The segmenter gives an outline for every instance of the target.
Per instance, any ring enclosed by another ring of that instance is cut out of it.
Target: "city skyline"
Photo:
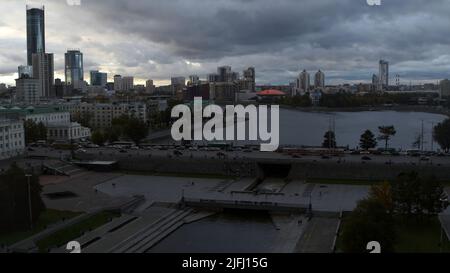
[[[215,70],[217,66],[229,65],[239,72],[251,65],[257,69],[257,84],[287,84],[294,81],[303,69],[313,72],[320,70],[325,72],[328,84],[370,82],[372,75],[377,73],[379,59],[389,60],[392,74],[399,74],[404,84],[412,79],[424,82],[433,82],[448,77],[450,69],[450,42],[445,31],[449,19],[444,16],[450,8],[450,4],[440,0],[432,3],[416,0],[416,7],[422,3],[423,8],[419,11],[397,0],[391,1],[379,7],[370,7],[363,1],[340,1],[338,5],[332,1],[281,1],[279,5],[256,5],[254,1],[219,1],[205,6],[203,1],[173,1],[169,3],[157,1],[135,1],[131,4],[124,1],[82,1],[81,6],[68,6],[65,1],[14,1],[3,3],[10,12],[0,19],[0,28],[4,34],[1,38],[0,59],[3,65],[0,69],[0,81],[11,85],[17,77],[17,66],[27,64],[25,4],[45,5],[46,37],[46,50],[55,54],[55,77],[64,80],[64,53],[71,48],[79,48],[85,57],[84,75],[87,80],[90,69],[108,73],[110,82],[115,74],[135,76],[137,84],[142,84],[148,79],[153,79],[157,85],[170,83],[170,77],[196,75],[202,78]],[[304,16],[302,7],[308,7],[309,16]],[[298,20],[288,17],[297,11]],[[202,6],[201,10],[193,9],[197,6]],[[422,29],[419,33],[414,30],[418,28]]]

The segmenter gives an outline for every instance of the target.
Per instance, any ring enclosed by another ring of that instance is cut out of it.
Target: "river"
[[[330,128],[334,128],[336,133],[336,141],[339,146],[348,146],[352,148],[358,147],[360,137],[363,132],[368,129],[378,136],[378,127],[393,125],[398,133],[390,140],[390,147],[404,150],[413,148],[413,143],[422,131],[422,122],[423,120],[425,149],[437,148],[437,144],[432,142],[432,130],[433,126],[446,119],[444,115],[420,112],[373,111],[357,112],[305,112],[294,110],[280,109],[280,143],[283,145],[295,145],[318,146],[322,145],[324,133]],[[384,146],[383,142],[378,145]]]

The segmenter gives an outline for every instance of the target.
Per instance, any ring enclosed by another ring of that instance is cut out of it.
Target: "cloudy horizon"
[[[319,69],[325,72],[328,84],[370,82],[373,74],[378,72],[378,60],[383,59],[390,61],[391,81],[393,85],[395,75],[399,74],[403,83],[416,82],[431,82],[450,77],[450,38],[448,27],[450,23],[450,2],[443,0],[390,0],[377,7],[368,6],[365,0],[218,0],[214,1],[206,0],[81,0],[81,6],[68,6],[65,0],[43,0],[39,1],[1,0],[6,11],[0,19],[0,83],[13,84],[17,74],[17,67],[26,63],[26,4],[45,5],[46,27],[46,51],[55,54],[55,77],[63,80],[64,54],[70,48],[80,49],[84,55],[85,80],[89,80],[89,70],[108,72],[109,81],[116,74],[135,76],[137,84],[151,78],[158,85],[167,83],[171,77],[196,74],[203,78],[209,73],[214,73],[217,66],[230,65],[237,73],[250,66],[256,67],[257,84],[287,84],[295,79],[301,70],[306,69],[312,74]]]

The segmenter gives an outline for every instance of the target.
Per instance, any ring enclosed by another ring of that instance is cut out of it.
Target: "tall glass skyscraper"
[[[65,73],[66,85],[76,85],[80,82],[84,82],[83,56],[83,55],[80,50],[68,50],[65,54]]]
[[[45,53],[45,24],[44,7],[40,8],[30,8],[27,6],[26,16],[27,20],[27,59],[28,65],[32,65],[32,55],[38,53]]]

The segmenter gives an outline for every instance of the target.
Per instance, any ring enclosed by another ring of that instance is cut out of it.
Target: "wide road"
[[[127,157],[142,156],[201,159],[207,158],[216,159],[222,158],[231,159],[251,159],[256,160],[260,159],[283,160],[288,160],[293,163],[298,162],[324,162],[374,164],[407,164],[419,166],[420,165],[428,165],[441,166],[450,165],[450,156],[435,156],[427,157],[425,161],[422,157],[415,157],[403,155],[396,156],[382,155],[353,155],[347,154],[340,156],[334,156],[325,158],[321,156],[305,156],[295,157],[285,154],[275,152],[245,151],[193,150],[178,150],[174,149],[162,150],[153,148],[149,150],[119,149],[102,147],[104,148],[86,148],[80,153],[86,153],[95,156],[113,156],[118,159]],[[34,151],[27,151],[28,156],[47,156],[55,159],[70,155],[70,151],[61,150],[57,150],[50,148],[33,148]],[[369,157],[370,159],[364,158]]]

